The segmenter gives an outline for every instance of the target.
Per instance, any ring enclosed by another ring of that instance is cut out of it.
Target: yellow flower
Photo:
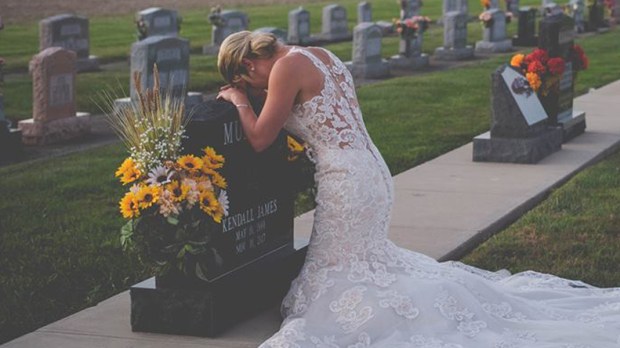
[[[190,172],[194,172],[202,168],[203,164],[203,161],[199,158],[196,157],[192,155],[187,155],[180,157],[177,161],[177,162],[181,167],[182,168]]]
[[[142,186],[136,195],[137,201],[140,208],[143,209],[150,207],[158,201],[160,193],[160,187],[154,186]]]
[[[206,147],[204,150],[205,156],[202,157],[203,165],[206,167],[213,169],[217,169],[222,167],[225,161],[225,159],[222,155],[218,155],[215,150],[211,147]]]
[[[289,151],[288,160],[291,161],[295,161],[304,150],[304,146],[302,145],[298,142],[292,137],[291,136],[287,136],[287,142]]]
[[[141,173],[137,168],[133,167],[131,167],[124,172],[122,177],[121,178],[121,182],[124,184],[128,184],[133,182],[140,178],[142,174]]]
[[[117,177],[119,177],[123,176],[126,171],[130,168],[135,168],[135,163],[131,157],[129,157],[125,159],[121,165],[117,170],[115,173],[116,178]]]
[[[520,68],[525,56],[524,54],[517,54],[513,56],[511,60],[510,65],[517,68]]]
[[[120,210],[124,218],[129,218],[127,219],[138,217],[140,213],[137,199],[136,195],[132,192],[127,192],[120,202],[119,201]]]
[[[200,209],[206,213],[214,219],[214,221],[220,223],[223,216],[222,208],[213,191],[201,191],[199,202],[200,202]]]
[[[180,202],[184,200],[186,198],[190,188],[187,184],[180,183],[179,181],[172,181],[170,184],[166,185],[166,190],[170,192],[172,197],[175,202]]]
[[[227,183],[224,177],[218,173],[216,172],[215,171],[212,175],[212,184],[222,189],[226,189],[227,187]]]
[[[526,76],[531,88],[532,88],[534,92],[537,92],[541,85],[541,81],[539,76],[535,73],[527,73]]]

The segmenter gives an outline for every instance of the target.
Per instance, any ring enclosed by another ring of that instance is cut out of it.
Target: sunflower
[[[122,177],[126,171],[130,169],[130,168],[134,168],[136,167],[135,163],[131,157],[127,157],[120,166],[115,173],[116,178],[117,177]]]
[[[132,192],[127,192],[120,202],[119,201],[120,210],[124,218],[131,219],[139,216],[140,214],[138,203],[136,195]]]
[[[296,161],[300,154],[304,153],[304,146],[297,141],[292,137],[291,136],[287,136],[287,142],[289,153],[288,157],[288,161]]]
[[[160,187],[152,186],[142,186],[136,195],[139,206],[142,209],[148,208],[158,201],[160,193]]]
[[[203,161],[199,158],[196,157],[192,155],[187,155],[180,157],[177,161],[177,162],[181,167],[182,168],[190,172],[194,172],[202,168],[203,166]]]
[[[175,180],[170,183],[166,186],[166,190],[170,192],[172,197],[175,202],[180,202],[184,200],[186,198],[190,188],[188,185]]]
[[[225,161],[225,159],[222,155],[218,155],[215,150],[211,147],[205,147],[205,149],[203,150],[205,154],[202,158],[204,166],[213,169],[218,169],[222,167]]]
[[[124,172],[122,177],[121,178],[121,182],[124,184],[128,184],[133,182],[140,178],[142,174],[140,170],[135,167],[130,167]]]
[[[201,191],[199,202],[200,202],[200,209],[213,218],[215,222],[220,223],[223,215],[222,209],[218,200],[213,192],[214,191]]]
[[[213,184],[214,185],[222,189],[226,189],[227,187],[227,183],[224,177],[218,173],[217,172],[213,172],[211,180]]]

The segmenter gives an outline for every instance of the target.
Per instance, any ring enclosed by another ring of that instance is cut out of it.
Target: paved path
[[[472,162],[472,147],[471,143],[396,176],[395,180],[396,198],[390,232],[391,238],[399,245],[428,254],[440,260],[460,257],[488,236],[501,230],[546,197],[552,189],[562,184],[580,170],[620,147],[620,80],[607,86],[576,99],[574,108],[586,111],[587,132],[564,145],[562,150],[551,155],[535,165],[527,165]],[[103,347],[222,347],[255,347],[278,329],[280,319],[276,307],[236,326],[216,339],[131,332],[129,321],[130,304],[128,292],[124,292],[96,305],[1,346],[15,348],[60,347],[64,348]],[[296,238],[309,237],[313,214],[309,213],[295,219]]]

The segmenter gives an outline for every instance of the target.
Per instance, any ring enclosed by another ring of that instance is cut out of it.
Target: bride
[[[620,289],[599,289],[584,283],[530,271],[512,275],[485,271],[456,262],[439,263],[430,257],[398,247],[387,239],[393,195],[392,178],[384,161],[366,131],[351,76],[342,62],[329,51],[315,47],[304,48],[280,44],[271,34],[245,32],[230,35],[221,45],[218,61],[219,70],[229,85],[222,88],[217,97],[231,102],[237,107],[246,137],[255,150],[260,151],[269,146],[283,128],[303,139],[309,145],[316,168],[317,197],[314,224],[306,260],[298,277],[294,280],[281,308],[284,320],[281,329],[259,347],[343,347],[509,348],[516,347],[593,348],[620,347]],[[249,104],[247,91],[267,90],[265,103],[258,119]]]

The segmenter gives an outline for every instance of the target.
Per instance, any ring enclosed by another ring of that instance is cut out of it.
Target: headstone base
[[[380,79],[389,77],[390,74],[389,69],[389,63],[384,58],[380,63],[374,64],[355,64],[351,62],[346,62],[345,64],[348,69],[351,73],[354,78],[373,79]]]
[[[473,46],[469,45],[463,48],[451,48],[439,47],[435,49],[434,58],[438,60],[450,61],[455,60],[463,60],[475,57],[474,56],[474,51]]]
[[[557,122],[562,126],[563,132],[563,143],[567,142],[579,135],[584,134],[586,127],[585,112],[573,110],[572,116],[561,119]]]
[[[321,33],[316,36],[315,39],[316,40],[323,42],[329,43],[330,42],[335,42],[350,41],[353,39],[353,35],[349,32],[340,34],[328,33]]]
[[[395,55],[390,58],[389,63],[390,68],[408,70],[416,70],[424,68],[429,65],[429,56],[423,52],[420,56],[408,57],[401,55]]]
[[[100,69],[98,57],[90,55],[89,58],[77,59],[76,64],[76,69],[78,73],[82,72],[86,72],[99,71]]]
[[[508,39],[494,42],[488,41],[480,41],[476,42],[475,48],[475,52],[480,53],[499,53],[512,51],[512,40]]]
[[[215,45],[210,44],[202,46],[204,47],[202,51],[204,55],[212,55],[216,56],[218,55],[220,46],[219,45]]]
[[[514,46],[527,47],[534,47],[538,45],[538,38],[537,36],[531,37],[520,37],[516,35],[514,35],[512,41],[512,45]]]
[[[295,251],[286,258],[262,264],[258,267],[247,266],[215,281],[211,284],[173,288],[161,286],[154,277],[130,287],[131,307],[131,321],[132,331],[213,337],[254,314],[280,303],[290,286],[291,281],[297,276],[305,258],[306,247]]]
[[[90,133],[91,126],[90,113],[78,112],[75,116],[71,116],[47,122],[41,122],[30,119],[19,121],[18,126],[22,133],[22,142],[27,145],[46,145],[73,139],[79,138]]]
[[[15,161],[21,156],[22,152],[22,133],[19,129],[7,128],[0,130],[0,163],[6,163],[10,162]],[[0,121],[0,127],[4,127],[3,122]]]
[[[521,163],[531,164],[536,163],[548,155],[561,149],[563,134],[561,127],[552,127],[547,131],[542,133],[537,136],[529,138],[492,138],[489,131],[478,136],[473,139],[473,161],[480,162],[498,162]]]

